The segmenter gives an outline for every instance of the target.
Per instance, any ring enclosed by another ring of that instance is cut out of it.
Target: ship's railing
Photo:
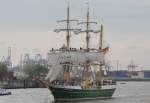
[[[54,81],[50,83],[53,85],[68,85],[73,86],[80,85],[80,82],[76,81],[72,81],[66,82],[62,80],[54,80]]]
[[[116,85],[116,81],[114,80],[100,80],[102,81],[97,81],[96,84],[101,86],[110,85]]]
[[[72,86],[81,85],[81,81],[72,81],[66,82],[62,80],[53,80],[55,81],[51,82],[51,85],[68,85]],[[100,86],[111,85],[116,85],[116,81],[114,80],[103,80],[99,81],[96,81],[96,83],[95,81],[96,85]],[[95,82],[91,82],[89,85],[92,85],[90,86],[94,85],[94,83]]]
[[[74,48],[68,48],[70,49],[64,48],[57,49],[51,48],[53,49],[49,50],[50,53],[54,52],[58,52],[62,51],[65,52],[63,51],[68,52],[72,52],[83,51],[83,52],[87,51],[87,49],[79,48],[80,49]],[[93,48],[91,48],[91,50],[90,48],[88,52],[102,52],[102,50]]]

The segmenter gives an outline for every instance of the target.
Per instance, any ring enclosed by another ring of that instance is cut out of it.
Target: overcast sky
[[[64,33],[57,34],[53,32],[53,29],[58,27],[57,20],[66,18],[66,7],[68,3],[68,0],[0,0],[0,59],[3,55],[7,56],[7,47],[10,46],[12,47],[12,59],[15,64],[19,61],[19,55],[28,52],[32,54],[39,53],[46,54],[51,47],[57,48],[61,46],[65,41],[65,37]],[[121,65],[125,66],[130,63],[131,60],[134,60],[135,64],[145,67],[150,66],[150,45],[150,19],[149,21],[150,15],[150,0],[89,0],[90,4],[90,13],[92,21],[96,21],[104,24],[104,35],[105,35],[104,39],[106,44],[110,46],[111,60],[114,64],[116,60],[120,61]],[[78,19],[82,21],[85,19],[86,11],[86,4],[87,0],[70,0],[71,18]],[[84,47],[85,45],[84,43],[85,35],[81,35],[77,36],[72,35],[72,46],[76,47],[79,46]],[[90,46],[98,46],[96,39],[98,42],[97,34],[92,36]],[[95,29],[99,29],[99,25],[92,27]]]

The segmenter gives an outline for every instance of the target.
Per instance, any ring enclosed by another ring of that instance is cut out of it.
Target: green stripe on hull
[[[57,100],[61,100],[66,101],[64,100],[68,101],[71,100],[69,101],[76,100],[86,100],[91,99],[110,98],[113,94],[115,90],[116,89],[105,89],[101,90],[103,89],[91,90],[84,90],[74,89],[70,89],[60,88],[50,87],[49,89],[51,90],[53,94],[55,99]]]

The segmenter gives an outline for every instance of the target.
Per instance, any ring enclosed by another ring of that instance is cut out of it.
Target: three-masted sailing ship
[[[90,26],[91,23],[96,24],[98,23],[90,21],[89,8],[88,8],[87,12],[86,21],[84,22],[78,22],[78,20],[76,20],[70,19],[69,5],[67,8],[67,19],[58,21],[59,22],[66,22],[66,27],[63,29],[56,29],[55,32],[67,31],[66,32],[66,45],[63,45],[61,48],[57,49],[51,49],[48,54],[48,65],[50,66],[50,70],[46,78],[46,79],[50,80],[48,85],[50,90],[51,90],[54,97],[56,101],[66,101],[85,100],[98,99],[105,98],[111,98],[116,88],[116,84],[115,80],[111,79],[107,79],[103,78],[103,72],[102,68],[105,64],[105,62],[104,57],[106,48],[103,48],[103,25],[100,26],[100,30],[96,31],[91,29]],[[86,48],[75,48],[71,47],[70,42],[71,36],[71,32],[76,33],[74,34],[85,33],[86,35]],[[99,48],[95,48],[95,49],[89,47],[90,41],[90,34],[92,33],[99,33],[100,35],[100,39]],[[76,22],[79,24],[83,24],[87,25],[85,30],[77,29],[72,29],[70,25],[71,22]]]

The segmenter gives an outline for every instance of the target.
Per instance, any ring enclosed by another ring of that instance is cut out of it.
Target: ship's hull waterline
[[[115,88],[107,89],[102,89],[90,90],[74,89],[60,88],[54,87],[50,87],[49,85],[49,89],[53,92],[52,93],[55,99],[55,101],[65,102],[69,101],[67,102],[72,101],[82,101],[91,100],[102,99],[106,99],[111,98],[115,90]]]

